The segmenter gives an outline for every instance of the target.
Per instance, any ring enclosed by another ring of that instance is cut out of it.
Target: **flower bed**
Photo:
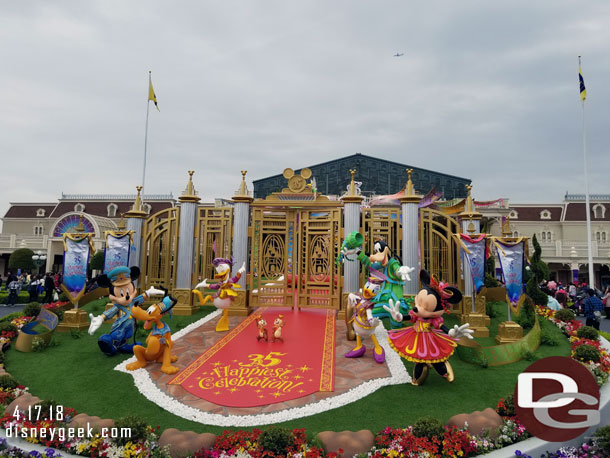
[[[600,386],[607,382],[610,375],[610,356],[607,351],[601,344],[598,338],[591,339],[578,334],[580,329],[584,327],[582,322],[576,319],[561,320],[556,317],[557,313],[543,306],[536,306],[536,310],[537,314],[547,319],[561,329],[569,339],[572,348],[571,355],[572,358],[584,364],[592,373]],[[596,351],[585,351],[593,349]],[[579,351],[579,347],[583,347]]]

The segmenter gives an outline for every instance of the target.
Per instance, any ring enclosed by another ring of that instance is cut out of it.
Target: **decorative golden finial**
[[[121,231],[125,230],[126,226],[125,225],[124,217],[124,213],[121,213],[120,215],[121,217],[118,224],[118,229]]]
[[[138,211],[142,211],[141,190],[142,192],[143,187],[141,186],[136,186],[137,193],[136,198],[134,205],[133,210]]]
[[[502,226],[502,233],[503,237],[511,237],[512,235],[512,231],[510,227],[510,218],[508,215],[505,219],[505,221]]]
[[[192,177],[195,172],[196,171],[190,170],[188,172],[189,177],[189,181],[187,183],[185,190],[182,194],[179,199],[180,202],[200,202],[200,197],[198,196],[193,184]]]
[[[412,180],[412,176],[413,170],[412,168],[408,168],[410,169],[406,169],[408,175],[407,190],[407,196],[413,196],[414,194],[414,188]]]
[[[241,170],[242,179],[240,185],[233,198],[234,201],[245,202],[250,202],[254,199],[250,195],[247,185],[246,180],[247,170]]]
[[[80,214],[79,217],[79,222],[76,228],[76,232],[80,233],[84,233],[85,230],[82,219],[82,214]]]
[[[147,213],[143,210],[142,205],[141,195],[140,194],[143,188],[142,186],[136,186],[137,193],[134,204],[130,210],[126,214],[127,218],[143,218],[147,217]]]
[[[466,211],[471,215],[474,211],[474,207],[472,197],[471,195],[472,185],[465,185],[467,192]]]
[[[350,169],[349,171],[351,175],[351,178],[349,191],[348,196],[356,196],[356,189],[355,182],[354,178],[357,171],[356,169]]]

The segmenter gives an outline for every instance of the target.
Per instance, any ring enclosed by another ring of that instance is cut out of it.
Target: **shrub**
[[[10,332],[18,332],[18,328],[9,321],[4,321],[0,322],[0,333],[5,331]]]
[[[594,435],[595,440],[598,446],[603,450],[610,451],[610,424],[599,428]]]
[[[7,374],[5,375],[0,376],[0,388],[5,389],[13,389],[17,387],[19,385],[17,381],[10,375]]]
[[[41,306],[40,303],[36,302],[31,302],[26,305],[23,310],[23,315],[26,316],[33,317],[37,317],[41,310]]]
[[[521,325],[525,329],[530,329],[534,326],[536,318],[535,313],[534,306],[532,300],[527,296],[519,312],[516,322]]]
[[[532,350],[524,349],[523,349],[521,354],[522,358],[523,359],[527,361],[534,361],[538,359],[538,357],[536,353],[531,351]]]
[[[444,427],[443,423],[439,420],[435,418],[429,416],[425,416],[417,420],[413,425],[413,434],[417,437],[425,437],[430,440],[435,436],[442,439],[444,432]]]
[[[541,344],[544,345],[552,346],[556,346],[559,344],[559,340],[556,335],[552,333],[549,330],[545,329],[541,331]]]
[[[139,417],[135,416],[125,416],[115,421],[115,427],[119,429],[124,428],[130,428],[131,432],[131,437],[121,438],[117,438],[116,440],[120,445],[124,445],[128,442],[139,442],[145,440],[147,436],[147,426],[145,421]]]
[[[499,283],[494,276],[489,273],[486,273],[485,276],[484,281],[485,287],[490,288],[499,286]]]
[[[577,347],[574,352],[574,359],[584,362],[592,361],[593,362],[599,362],[601,357],[600,351],[596,348],[588,344],[584,344]]]
[[[535,304],[542,305],[546,305],[548,301],[548,297],[538,286],[543,280],[549,278],[549,269],[545,262],[541,260],[541,248],[538,242],[535,234],[533,235],[532,242],[534,249],[534,254],[531,258],[531,276],[527,282],[526,287],[526,294],[532,299]]]
[[[580,338],[588,339],[593,341],[598,340],[599,336],[599,332],[594,328],[590,326],[583,326],[577,330],[576,335]]]
[[[555,313],[555,317],[556,319],[561,321],[568,322],[574,320],[576,317],[573,311],[569,309],[561,309]]]
[[[63,291],[59,294],[58,298],[60,302],[69,302],[69,300],[68,295],[64,292]]]
[[[486,304],[486,314],[491,318],[497,317],[499,314],[499,313],[495,306],[493,304],[495,303],[489,302],[487,303]]]
[[[262,432],[258,439],[259,448],[267,452],[271,452],[276,456],[287,456],[291,447],[294,443],[294,436],[291,430],[277,427],[279,428],[271,428]]]
[[[98,251],[90,258],[89,267],[92,270],[103,270],[104,266],[104,259],[105,253],[103,250],[99,250],[101,251]]]
[[[16,249],[10,256],[8,263],[8,269],[15,271],[19,269],[30,271],[34,269],[34,263],[32,259],[34,253],[31,249],[25,248]]]

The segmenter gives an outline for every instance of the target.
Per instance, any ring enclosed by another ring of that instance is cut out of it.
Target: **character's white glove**
[[[469,323],[466,323],[460,326],[456,325],[451,329],[449,330],[448,335],[455,339],[459,339],[463,337],[467,337],[469,339],[473,339],[472,334],[475,332],[471,329],[469,329]]]
[[[411,281],[410,275],[409,274],[415,270],[415,268],[406,266],[402,266],[397,270],[398,274],[404,282],[405,281]]]
[[[344,256],[357,254],[360,250],[360,248],[356,248],[350,249],[346,246],[345,248],[344,246],[341,252]]]
[[[239,274],[243,274],[244,273],[246,269],[245,266],[245,262],[244,262],[238,271]]]
[[[89,316],[91,321],[88,331],[89,334],[92,335],[98,330],[103,323],[104,321],[104,316],[100,315],[96,317],[92,314],[90,312]]]
[[[388,302],[389,306],[383,305],[383,309],[390,313],[393,319],[398,322],[402,322],[403,320],[403,316],[401,312],[399,310],[400,303],[399,301],[395,302],[391,299],[389,299]]]
[[[371,318],[373,319],[369,319],[369,325],[376,328],[380,323],[380,322],[379,318]]]
[[[195,286],[195,289],[206,288],[208,287],[207,278],[200,283]]]
[[[145,293],[148,297],[155,296],[163,296],[165,295],[165,291],[157,289],[153,286],[151,286]]]
[[[348,296],[348,304],[353,307],[354,306],[360,301],[360,297],[357,294],[353,293],[349,293]]]

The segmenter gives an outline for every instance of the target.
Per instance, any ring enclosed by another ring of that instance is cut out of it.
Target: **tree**
[[[104,262],[104,251],[100,250],[99,249],[90,259],[89,268],[92,270],[103,270],[104,266],[103,264]]]
[[[548,297],[539,287],[539,285],[543,280],[548,279],[549,273],[548,265],[541,259],[541,248],[538,242],[535,234],[533,235],[532,242],[534,249],[534,253],[531,259],[531,268],[530,266],[531,275],[526,285],[526,293],[533,301],[536,305],[546,305],[548,301]]]
[[[31,249],[25,248],[19,248],[12,253],[9,258],[8,264],[8,268],[15,271],[18,269],[29,271],[33,270],[35,266],[32,257],[34,253]]]

